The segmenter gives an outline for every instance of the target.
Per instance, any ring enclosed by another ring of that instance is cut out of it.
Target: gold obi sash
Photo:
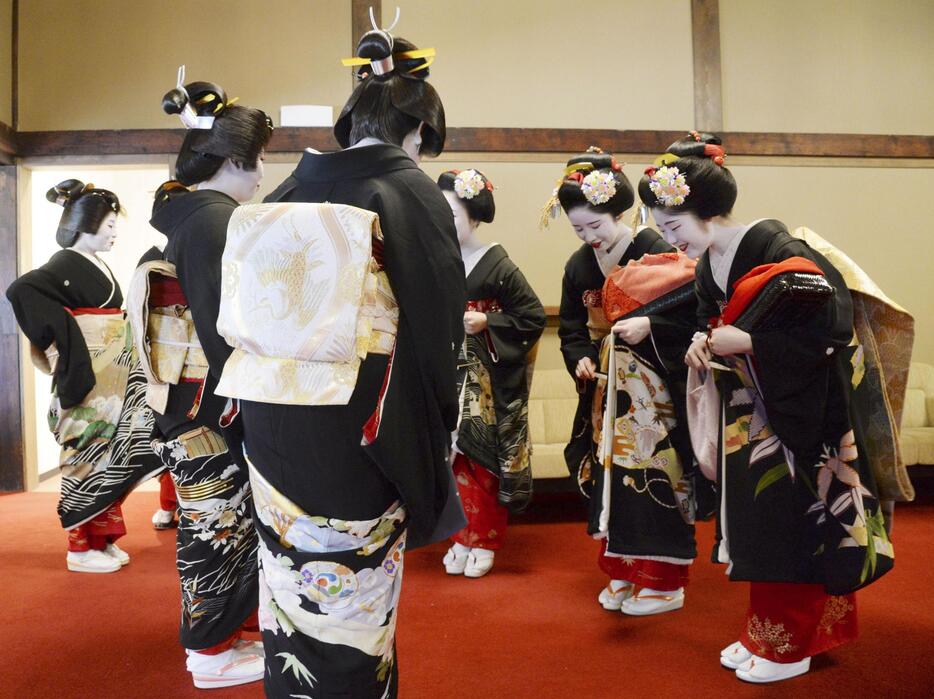
[[[178,281],[175,265],[163,260],[155,260],[141,264],[134,274],[126,295],[127,313],[132,329],[141,367],[147,379],[147,404],[158,413],[164,413],[168,404],[169,387],[186,381],[203,382],[208,373],[208,363],[199,342],[191,313]],[[194,406],[192,416],[198,412]]]
[[[69,309],[78,325],[92,358],[114,342],[125,337],[126,323],[123,312],[118,309]],[[53,342],[44,352],[34,345],[30,345],[30,354],[32,362],[37,369],[48,375],[52,375],[55,371],[59,356],[58,348]]]
[[[208,364],[198,339],[190,309],[182,305],[151,307],[148,318],[146,335],[148,340],[150,363],[154,377],[163,382],[174,385],[184,380],[203,381],[208,374]]]
[[[613,325],[607,319],[603,308],[602,297],[602,289],[594,289],[583,292],[582,300],[587,310],[588,316],[587,326],[590,333],[591,340],[596,341],[601,340],[608,335]]]
[[[354,207],[334,204],[282,203],[240,206],[229,221],[222,267],[222,293],[217,329],[233,349],[216,390],[219,395],[259,402],[302,405],[347,405],[356,384],[360,363],[369,353],[391,354],[398,324],[398,308],[388,280],[378,261],[381,255],[382,237],[377,214]]]

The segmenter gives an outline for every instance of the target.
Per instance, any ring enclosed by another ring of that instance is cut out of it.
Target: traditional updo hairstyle
[[[218,171],[225,160],[229,159],[249,171],[256,170],[257,162],[273,131],[272,121],[263,111],[245,106],[228,104],[225,92],[219,85],[208,82],[194,82],[186,84],[184,89],[174,88],[163,97],[163,110],[168,114],[178,114],[189,128],[177,158],[175,178],[184,185],[190,186],[212,178]],[[186,118],[194,119],[190,123]]]
[[[65,207],[56,232],[56,241],[63,248],[71,248],[82,233],[96,235],[107,215],[120,213],[121,208],[118,196],[109,190],[95,188],[93,184],[85,184],[76,179],[69,179],[61,182],[46,192],[46,200]]]
[[[467,170],[451,170],[443,172],[438,179],[438,185],[442,191],[450,191],[455,193],[461,203],[465,208],[470,219],[477,222],[490,223],[494,220],[495,212],[495,206],[492,182],[480,171],[473,169]]]
[[[691,212],[701,219],[730,215],[737,197],[737,186],[732,173],[724,165],[726,155],[720,138],[714,134],[693,132],[671,144],[664,155],[657,159],[656,166],[648,168],[638,184],[639,197],[644,205],[650,208],[661,208],[672,213]],[[683,176],[683,183],[689,190],[680,203],[669,197],[659,188],[657,174],[667,166],[672,174]]]
[[[385,30],[370,30],[360,40],[356,54],[360,58],[368,61],[358,72],[359,83],[344,106],[334,126],[335,138],[344,149],[368,137],[401,146],[406,135],[416,129],[422,122],[420,153],[434,157],[443,151],[446,135],[444,107],[436,90],[427,80],[431,60],[427,57],[411,57],[407,55],[418,50],[414,44],[402,38],[395,38]]]
[[[612,155],[605,153],[599,147],[591,146],[586,152],[568,160],[563,178],[558,182],[554,195],[544,208],[542,222],[546,226],[548,217],[554,218],[558,215],[557,204],[567,213],[572,209],[584,206],[599,214],[607,213],[616,218],[633,205],[634,199],[634,191],[621,166]]]

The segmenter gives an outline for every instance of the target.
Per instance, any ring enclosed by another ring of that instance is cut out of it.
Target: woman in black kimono
[[[886,534],[872,476],[849,413],[849,395],[861,378],[854,368],[861,353],[854,340],[851,295],[837,269],[804,242],[790,236],[785,226],[774,219],[742,224],[729,217],[737,194],[735,179],[723,165],[723,150],[718,137],[695,132],[674,144],[640,183],[640,193],[661,229],[682,247],[704,252],[697,267],[698,333],[684,360],[694,372],[713,372],[720,398],[719,431],[714,468],[719,489],[718,536],[713,559],[727,564],[731,581],[751,581],[750,605],[740,640],[721,651],[721,663],[746,681],[761,683],[781,680],[808,672],[811,656],[857,637],[854,591],[876,580],[892,567],[894,552]],[[769,288],[769,276],[783,272],[805,274],[830,284],[833,299],[798,316],[778,316],[777,304],[759,313],[764,320],[740,329],[764,298],[758,292]]]
[[[344,107],[333,131],[343,150],[326,154],[306,151],[294,172],[267,198],[267,202],[326,202],[377,212],[383,238],[373,249],[374,278],[387,278],[391,290],[381,285],[387,336],[396,338],[390,347],[369,347],[354,376],[355,386],[347,404],[327,404],[322,401],[240,402],[260,536],[260,620],[267,660],[266,689],[269,696],[309,695],[396,696],[398,689],[394,637],[404,549],[442,540],[465,526],[449,462],[450,434],[457,426],[456,356],[463,337],[464,275],[450,208],[435,184],[416,166],[419,156],[440,154],[445,140],[444,111],[438,94],[427,81],[430,53],[376,29],[363,36],[352,64],[363,65],[361,80]]]
[[[609,356],[609,345],[605,343],[612,326],[604,309],[603,289],[611,273],[650,254],[670,253],[674,249],[647,226],[636,231],[626,225],[622,214],[634,204],[634,190],[614,157],[594,147],[570,160],[544,213],[554,217],[563,208],[582,244],[565,265],[560,312],[559,336],[567,369],[577,381],[580,398],[565,456],[570,472],[590,499],[589,533],[603,540],[598,565],[611,579],[597,599],[605,609],[618,610],[634,594],[636,584],[647,588],[646,581],[657,585],[645,593],[672,599],[647,598],[640,604],[653,613],[683,605],[683,585],[687,565],[693,558],[693,526],[682,521],[685,535],[674,551],[665,551],[664,560],[636,564],[632,554],[649,555],[641,541],[634,546],[621,533],[634,530],[616,515],[610,525],[610,502],[604,502],[604,494],[624,492],[622,468],[610,470],[621,484],[615,488],[604,488],[604,467],[597,453],[601,438],[607,374],[597,375]],[[636,345],[648,337],[648,328],[626,321],[620,331],[623,341]],[[665,586],[659,591],[659,568],[665,568]],[[674,494],[669,492],[665,505],[675,505]],[[680,477],[672,479],[671,491],[680,485]]]
[[[253,198],[263,176],[263,150],[271,135],[272,123],[263,111],[239,105],[228,105],[223,88],[213,83],[195,82],[167,93],[162,104],[170,115],[192,108],[199,121],[182,121],[190,125],[176,163],[176,179],[161,185],[155,196],[151,225],[167,237],[163,260],[142,265],[134,280],[132,314],[141,319],[135,332],[148,336],[150,377],[164,384],[167,393],[155,416],[161,437],[152,444],[172,476],[178,501],[177,562],[181,593],[180,642],[187,652],[187,667],[197,688],[217,688],[259,681],[265,671],[261,645],[239,640],[243,629],[255,630],[258,599],[257,538],[252,516],[250,482],[238,431],[239,418],[226,409],[227,399],[216,394],[217,382],[231,349],[215,330],[221,293],[221,262],[229,219],[236,206]],[[177,374],[166,376],[166,360],[179,346],[169,331],[176,327],[185,328]]]
[[[461,413],[455,440],[453,470],[469,524],[452,538],[454,542],[443,559],[447,574],[483,577],[493,566],[494,552],[500,548],[505,535],[509,510],[520,512],[527,506],[532,496],[531,442],[528,430],[528,399],[534,348],[544,328],[546,317],[541,302],[502,246],[496,243],[483,244],[475,234],[480,223],[492,223],[495,213],[492,183],[477,169],[443,172],[437,183],[451,207],[466,273],[467,299],[463,322],[466,335],[459,358],[458,379]]]
[[[110,250],[116,237],[116,218],[121,209],[115,193],[73,180],[63,181],[47,193],[48,200],[65,208],[55,237],[61,249],[45,265],[18,278],[6,291],[21,329],[33,346],[33,359],[39,368],[54,376],[48,423],[61,447],[62,489],[57,511],[62,525],[69,532],[67,566],[72,571],[98,573],[115,572],[130,559],[114,542],[126,533],[120,503],[135,485],[163,469],[148,445],[153,418],[145,403],[145,384],[122,309],[123,297],[118,282],[97,253]]]

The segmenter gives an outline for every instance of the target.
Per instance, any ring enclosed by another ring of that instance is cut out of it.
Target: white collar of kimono
[[[86,252],[72,248],[65,248],[74,253],[81,255],[87,259],[106,275],[111,284],[111,291],[110,295],[104,303],[99,307],[104,307],[113,297],[116,287],[116,283],[110,268],[95,254]]]
[[[465,276],[469,276],[470,274],[479,262],[492,247],[498,244],[494,242],[483,246],[471,253],[465,258],[463,259],[465,270]]]
[[[717,285],[726,296],[727,292],[727,285],[732,264],[739,246],[747,233],[750,229],[765,219],[759,219],[749,224],[738,233],[736,234],[722,254],[718,253],[711,246],[710,251],[710,260],[711,272],[714,280]]]
[[[612,248],[605,251],[601,249],[592,249],[599,267],[604,276],[607,276],[618,266],[621,259],[632,243],[635,233],[628,235],[624,233]]]

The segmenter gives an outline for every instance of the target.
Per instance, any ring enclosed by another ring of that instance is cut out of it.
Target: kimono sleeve
[[[95,385],[96,381],[89,352],[83,335],[75,319],[65,308],[62,303],[43,291],[43,282],[41,270],[36,270],[22,276],[8,288],[7,295],[21,330],[31,343],[44,352],[54,342],[59,354],[54,374],[55,390],[59,398],[62,408],[69,408],[79,404]]]
[[[510,263],[500,283],[500,291],[499,300],[503,308],[503,312],[487,313],[487,328],[500,362],[507,363],[523,363],[527,355],[544,330],[546,315],[541,302],[518,267]]]
[[[463,338],[463,316],[466,294],[464,269],[457,244],[453,220],[448,207],[434,206],[413,190],[411,198],[392,198],[386,202],[381,196],[373,209],[379,213],[384,236],[384,265],[400,310],[400,327],[399,342],[411,342],[419,367],[439,408],[446,430],[456,430],[459,408],[456,381],[456,360]]]
[[[836,379],[832,370],[837,361],[837,355],[852,339],[853,313],[850,294],[840,274],[825,258],[801,241],[794,241],[783,245],[767,262],[778,262],[794,256],[804,257],[819,265],[834,288],[834,299],[805,324],[794,328],[751,333],[755,362],[759,370],[759,380],[773,427],[785,443],[794,450],[810,451],[820,440],[822,431],[828,420],[828,400],[834,391],[830,383]]]
[[[587,326],[588,318],[588,312],[583,302],[582,291],[574,282],[570,264],[565,269],[564,277],[562,283],[562,292],[559,316],[559,335],[561,343],[561,349],[567,369],[573,377],[578,362],[585,357],[590,357],[595,364],[599,364],[598,351],[591,340],[589,330]]]
[[[695,331],[696,319],[696,300],[674,307],[664,314],[648,316],[651,328],[651,340],[656,354],[666,371],[681,370],[684,366],[684,358]]]

